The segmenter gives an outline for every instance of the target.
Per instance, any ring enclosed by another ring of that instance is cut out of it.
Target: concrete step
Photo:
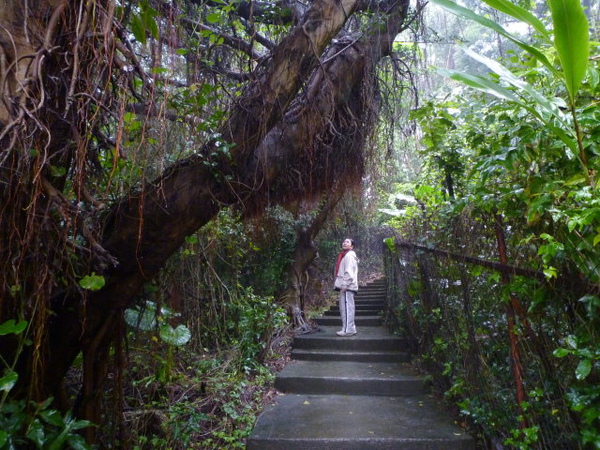
[[[374,297],[359,296],[355,296],[355,303],[374,303],[379,304],[385,306],[386,304],[385,298],[380,296]],[[334,304],[338,303],[336,297],[336,301]]]
[[[368,299],[357,297],[355,297],[355,304],[371,304],[376,305],[379,307],[385,307],[386,305],[385,301],[383,299],[379,298]],[[334,306],[339,303],[337,301],[330,306]]]
[[[356,298],[368,299],[372,299],[385,300],[386,296],[385,292],[372,291],[368,292],[362,291],[358,291],[355,295]]]
[[[357,327],[374,326],[378,326],[382,325],[382,319],[380,315],[355,315],[355,322]],[[342,322],[339,313],[336,315],[321,316],[313,319],[316,324],[323,326],[338,326],[341,330]]]
[[[358,290],[360,292],[364,291],[365,292],[386,292],[387,290],[385,284],[379,285],[367,284],[369,285],[359,285]]]
[[[381,297],[361,297],[357,295],[355,295],[355,304],[365,304],[372,303],[385,306],[385,298]],[[331,307],[339,303],[338,302],[339,296],[336,296],[334,302],[331,303]]]
[[[359,285],[360,290],[361,289],[386,289],[386,281],[385,279],[381,279],[379,280],[373,281],[365,285]]]
[[[355,306],[357,310],[360,309],[383,309],[385,305],[383,302],[379,301],[373,301],[355,300]],[[338,309],[339,307],[339,303],[335,302],[337,303],[330,305],[330,309]]]
[[[372,303],[359,303],[355,302],[355,310],[357,311],[368,310],[383,310],[383,305]],[[330,311],[339,311],[339,306],[337,305],[332,305],[329,310]]]
[[[364,352],[373,351],[405,351],[409,348],[408,341],[401,337],[390,335],[385,327],[381,326],[377,327],[369,327],[357,328],[358,333],[350,337],[340,337],[335,334],[341,328],[338,326],[322,326],[312,333],[296,336],[293,342],[293,349],[323,349],[343,351],[360,351]]]
[[[382,291],[386,291],[387,287],[386,287],[385,283],[378,284],[372,283],[368,283],[370,284],[363,285],[359,284],[359,290],[363,290],[367,291],[371,290]]]
[[[318,349],[293,349],[291,353],[292,359],[297,360],[328,361],[344,361],[367,362],[401,362],[406,363],[411,361],[411,357],[410,353],[401,351],[356,351],[352,350],[344,351],[340,350]]]
[[[385,306],[385,299],[378,297],[369,298],[367,297],[361,297],[355,296],[355,304],[373,304],[381,306]],[[338,304],[339,304],[336,298],[336,301],[331,305],[334,306]]]
[[[453,450],[475,450],[474,440],[450,421],[447,415],[438,409],[435,401],[426,396],[400,397],[369,396],[317,395],[286,394],[278,397],[277,401],[265,410],[247,442],[247,450]]]
[[[384,296],[387,291],[387,290],[385,286],[370,286],[366,285],[368,286],[359,286],[358,291],[358,293],[378,293]]]
[[[381,291],[376,300],[366,296],[371,305],[356,311],[357,334],[350,337],[340,337],[335,334],[342,326],[337,308],[326,312],[323,316],[314,319],[318,326],[314,332],[296,336],[292,344],[292,360],[276,377],[275,388],[285,393],[277,396],[274,403],[263,412],[247,442],[246,450],[476,450],[475,440],[450,421],[448,414],[440,410],[438,404],[427,395],[422,379],[413,372],[409,363],[408,343],[406,339],[391,334],[381,323],[380,315],[383,309]],[[366,304],[364,296],[360,303]]]
[[[384,298],[380,296],[375,297],[375,296],[371,297],[361,296],[355,296],[355,303],[361,304],[362,303],[372,303],[379,304],[383,306],[385,306],[385,298]],[[336,299],[336,304],[337,302],[337,297]]]
[[[326,361],[292,361],[278,375],[275,381],[275,388],[283,392],[306,394],[370,395],[375,396],[400,396],[423,395],[425,391],[422,380],[411,371],[409,365],[401,363],[383,362]]]
[[[355,311],[355,316],[371,316],[380,314],[383,311],[380,309],[358,309],[356,310]],[[338,308],[333,309],[333,308],[323,313],[324,316],[340,316],[340,313]]]

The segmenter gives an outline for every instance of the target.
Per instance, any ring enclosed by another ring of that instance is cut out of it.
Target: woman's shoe
[[[356,332],[352,333],[341,331],[339,331],[335,333],[340,337],[344,337],[353,336],[357,333]]]

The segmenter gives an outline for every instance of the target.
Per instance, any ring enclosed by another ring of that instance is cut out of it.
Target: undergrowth
[[[272,342],[263,364],[255,364],[252,370],[245,370],[247,360],[237,348],[222,350],[195,352],[185,349],[178,349],[175,354],[171,377],[161,380],[158,376],[161,372],[156,368],[165,355],[137,341],[132,345],[126,378],[124,429],[121,443],[124,447],[136,449],[226,449],[245,448],[245,441],[252,430],[258,415],[275,395],[273,384],[275,374],[289,359],[288,351],[291,338],[289,330],[283,330]]]

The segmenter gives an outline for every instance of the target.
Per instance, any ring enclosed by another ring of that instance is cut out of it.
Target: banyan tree
[[[15,334],[0,335],[0,354],[19,378],[13,393],[35,399],[54,398],[67,403],[62,391],[64,377],[77,355],[83,354],[83,381],[75,408],[80,417],[98,421],[97,404],[107,372],[110,350],[119,340],[123,312],[190,234],[207,224],[222,208],[234,206],[249,215],[271,204],[284,205],[329,194],[333,200],[346,189],[359,184],[364,171],[368,140],[377,116],[376,67],[382,59],[391,55],[394,38],[409,22],[408,0],[327,0],[264,2],[163,1],[117,2],[110,0],[1,0],[0,13],[0,321],[25,321],[30,345],[18,346]],[[89,286],[99,279],[104,286]]]

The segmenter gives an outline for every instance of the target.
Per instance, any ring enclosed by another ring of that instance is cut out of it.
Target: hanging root
[[[305,334],[312,333],[318,330],[311,328],[309,324],[304,320],[304,314],[298,306],[294,305],[292,308],[292,312],[294,329],[297,334]]]

